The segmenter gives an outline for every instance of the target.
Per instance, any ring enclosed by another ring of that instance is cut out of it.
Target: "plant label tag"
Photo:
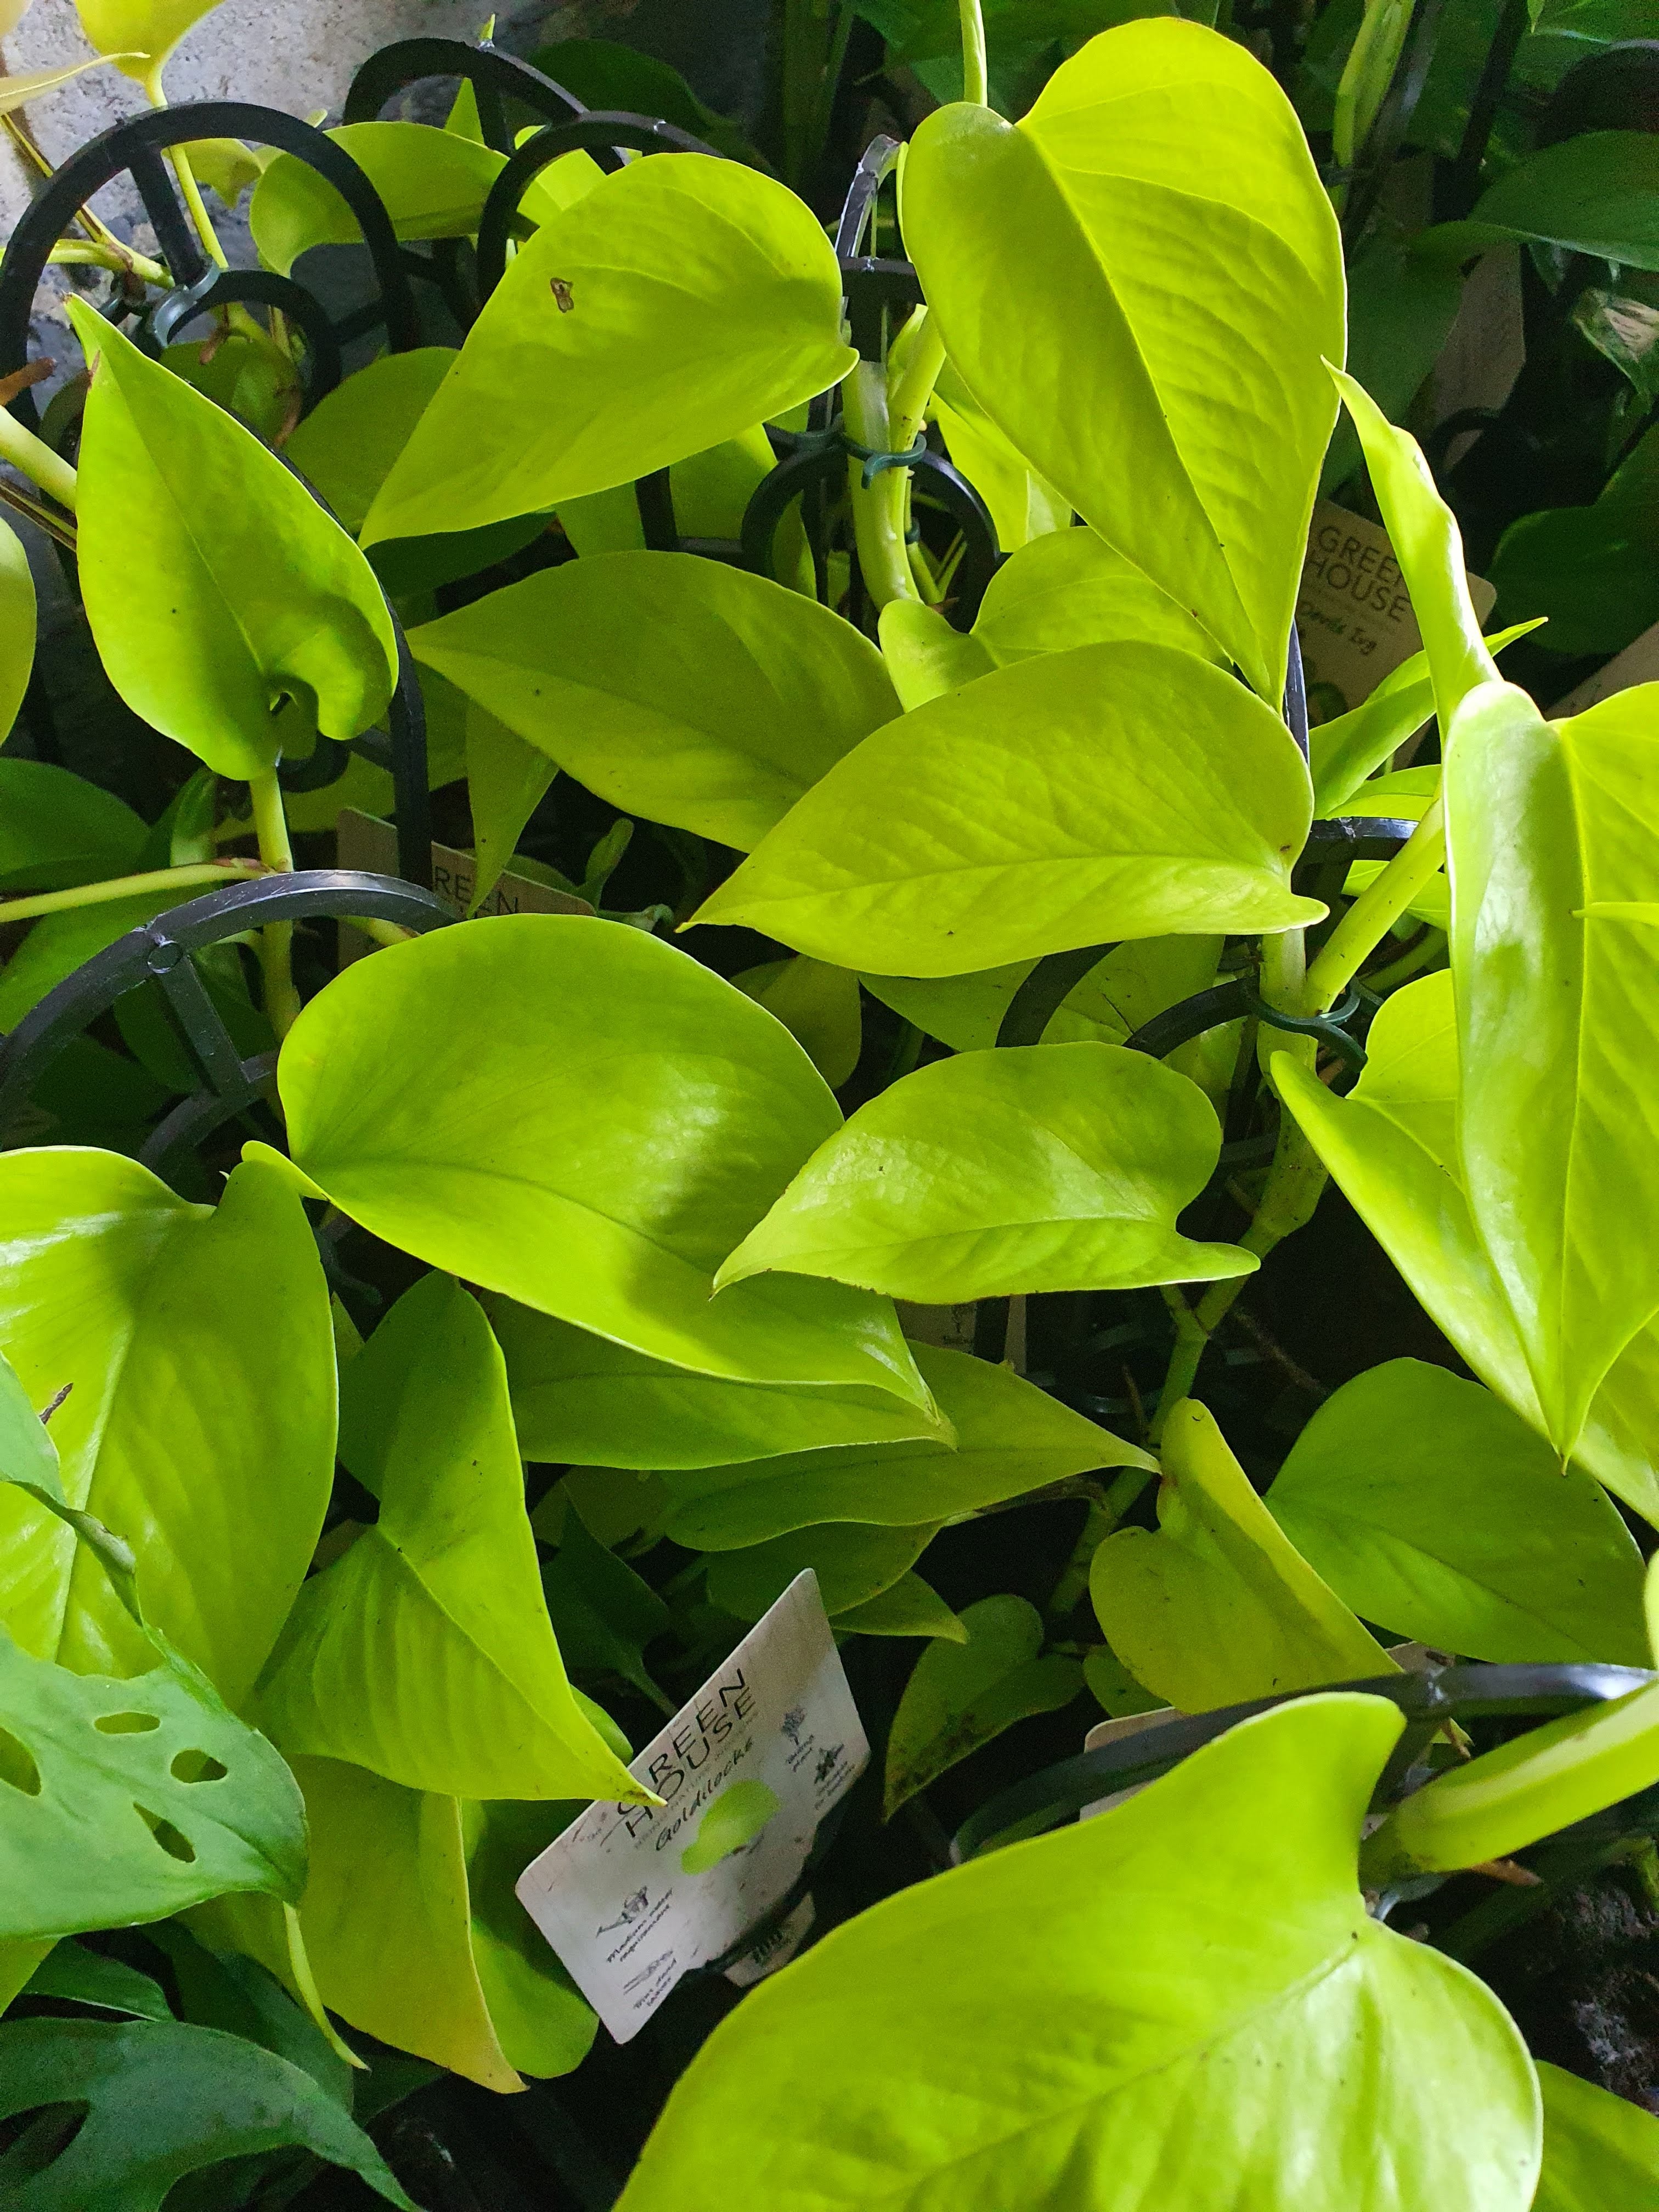
[[[337,864],[341,868],[395,876],[398,873],[395,824],[349,807],[341,810],[337,830]],[[502,872],[479,909],[485,915],[536,913],[592,915],[589,902],[509,870]],[[474,854],[434,842],[431,848],[434,891],[459,919],[469,910],[477,885]],[[374,949],[367,935],[348,924],[343,925],[340,939],[340,966],[345,966]]]
[[[1311,719],[1316,725],[1361,704],[1386,677],[1421,648],[1422,641],[1401,573],[1382,526],[1324,501],[1314,511],[1296,610]],[[1484,623],[1496,599],[1495,586],[1470,574],[1469,590],[1477,617]]]
[[[520,1900],[617,2043],[635,2036],[685,1974],[725,1955],[787,1895],[805,1867],[819,1823],[868,1764],[869,1749],[811,1570],[805,1570],[698,1692],[633,1761],[629,1771],[665,1801],[654,1808],[595,1803],[525,1869],[515,1887]],[[797,1943],[811,1922],[801,1918]]]

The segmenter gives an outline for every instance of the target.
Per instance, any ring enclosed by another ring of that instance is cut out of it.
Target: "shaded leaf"
[[[0,744],[9,732],[22,703],[32,671],[35,647],[37,616],[35,592],[25,550],[15,530],[9,524],[0,528]],[[14,90],[19,80],[8,77],[6,86]]]
[[[33,760],[0,758],[0,891],[46,890],[118,877],[137,868],[148,833],[143,820],[119,799],[64,769]],[[0,635],[0,667],[10,668],[3,638]],[[3,563],[0,563],[0,622],[3,621]]]
[[[839,1523],[802,1528],[742,1549],[716,1553],[708,1561],[707,1586],[711,1603],[741,1620],[757,1621],[806,1567],[815,1571],[826,1613],[833,1618],[880,1595],[904,1577],[937,1531],[937,1522],[916,1527],[878,1527]]]
[[[969,1632],[959,1617],[921,1576],[912,1571],[863,1604],[845,1609],[836,1618],[836,1630],[848,1633],[884,1636],[939,1638],[957,1644],[967,1641]]]
[[[1037,537],[1010,556],[990,580],[971,634],[997,666],[1091,643],[1134,641],[1165,645],[1220,662],[1225,657],[1194,616],[1091,529],[1064,528]]]
[[[590,1534],[579,1509],[567,1511],[556,1556],[542,1569],[542,1582],[551,1620],[567,1664],[615,1672],[655,1701],[661,1698],[644,1661],[644,1648],[670,1626],[670,1608],[650,1585]]]
[[[580,1804],[495,1803],[462,1807],[473,1963],[497,2040],[510,2065],[538,2079],[569,2073],[586,2057],[597,2032],[597,2018],[520,1901],[514,1887],[521,1872],[582,1809]]]
[[[30,1995],[52,1997],[137,2018],[168,2021],[174,2016],[161,1986],[151,1977],[111,1957],[68,1939],[57,1942],[34,1970],[25,1987]]]
[[[294,429],[284,447],[285,458],[314,485],[348,532],[358,532],[380,488],[458,356],[454,348],[430,346],[383,356],[366,364],[324,396]]]
[[[1222,940],[1217,936],[1194,935],[1145,939],[1115,946],[1071,991],[1049,1021],[1041,1042],[1047,1043],[1087,1041],[1121,1042],[1153,1016],[1214,981]],[[872,994],[959,1053],[993,1047],[1016,994],[1036,963],[1027,961],[976,973],[931,979],[866,975],[860,980]]]
[[[1634,2208],[1659,2191],[1659,2118],[1634,2103],[1541,2060],[1536,2066],[1544,2112],[1544,2162],[1533,2212],[1613,2212],[1616,2206]]]
[[[848,1082],[856,1067],[862,1045],[862,1017],[858,978],[850,971],[798,957],[744,971],[732,979],[738,988],[766,1007],[795,1036],[832,1090]]]
[[[1033,1605],[1016,1595],[995,1595],[964,1607],[959,1619],[965,1642],[937,1642],[921,1656],[909,1677],[889,1732],[883,1815],[889,1820],[904,1802],[953,1765],[1022,1719],[1068,1705],[1084,1685],[1084,1669],[1073,1657],[1039,1656],[1043,1641],[1042,1620]]]

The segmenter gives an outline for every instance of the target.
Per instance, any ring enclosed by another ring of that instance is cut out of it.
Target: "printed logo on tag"
[[[632,1762],[629,1771],[665,1801],[654,1808],[595,1803],[526,1869],[515,1887],[520,1899],[616,2040],[624,2043],[641,2029],[684,1974],[724,1955],[786,1897],[805,1866],[819,1823],[868,1764],[869,1751],[812,1572],[805,1570],[692,1698]],[[798,1908],[785,1927],[799,1923],[797,1943],[811,1924]]]

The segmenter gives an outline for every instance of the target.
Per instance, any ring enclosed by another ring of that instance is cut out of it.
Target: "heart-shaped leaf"
[[[366,542],[477,527],[622,483],[738,435],[841,380],[855,359],[840,337],[842,283],[833,250],[811,211],[777,181],[733,162],[665,153],[629,164],[545,223],[518,252],[468,335],[459,361],[386,480],[364,530]]]
[[[410,632],[410,649],[501,722],[617,807],[748,850],[854,744],[900,711],[878,653],[851,625],[814,600],[726,564],[682,554],[644,551],[592,555],[529,576]]]
[[[800,1281],[749,1286],[711,1302],[714,1271],[840,1120],[833,1098],[793,1037],[748,998],[681,953],[629,927],[574,917],[515,915],[482,919],[386,950],[350,967],[307,1006],[285,1042],[278,1076],[295,1162],[310,1185],[370,1230],[439,1267],[674,1364],[742,1381],[872,1385],[924,1409],[927,1403],[889,1304],[839,1285]]]
[[[406,1294],[345,1370],[341,1454],[359,1480],[381,1498],[380,1519],[301,1589],[259,1688],[260,1723],[291,1753],[363,1765],[410,1789],[468,1797],[638,1799],[640,1792],[574,1701],[543,1600],[501,1358],[478,1304],[446,1277],[431,1274]]]
[[[1539,2170],[1538,2093],[1524,2044],[1495,1997],[1462,1967],[1368,1917],[1354,1872],[1360,1820],[1402,1721],[1383,1701],[1340,1692],[1302,1700],[1242,1724],[1110,1813],[989,1856],[900,1892],[760,1985],[714,2030],[677,2086],[621,2201],[621,2212],[702,2212],[749,2201],[783,2212],[895,2203],[1096,2212],[1217,2212],[1223,2205],[1297,2206],[1300,2212],[1527,2212]]]
[[[1342,358],[1344,294],[1339,231],[1295,112],[1268,72],[1242,47],[1196,24],[1157,20],[1109,30],[1061,65],[1018,126],[981,106],[953,105],[927,118],[913,138],[904,177],[904,235],[956,368],[1008,438],[1107,541],[1198,619],[1265,699],[1277,702],[1316,480],[1335,416],[1321,358]],[[1181,282],[1170,283],[1172,240],[1180,236]],[[1203,217],[1194,222],[1192,199],[1201,178]]]
[[[1601,1486],[1574,1467],[1563,1469],[1557,1453],[1495,1395],[1437,1366],[1397,1358],[1352,1379],[1322,1406],[1293,1446],[1265,1501],[1290,1540],[1344,1601],[1366,1620],[1434,1647],[1491,1662],[1605,1661],[1639,1666],[1648,1663],[1641,1553]]]
[[[216,1209],[188,1204],[136,1161],[112,1153],[69,1148],[12,1152],[0,1158],[0,1345],[35,1408],[70,1388],[50,1421],[67,1502],[126,1536],[137,1553],[137,1588],[145,1615],[210,1676],[229,1703],[240,1705],[263,1663],[306,1573],[330,1496],[335,1453],[335,1363],[325,1281],[305,1212],[278,1176],[255,1164],[234,1170]],[[137,1670],[153,1656],[97,1565],[36,1501],[0,1486],[0,1617],[27,1650],[89,1672]]]
[[[834,1447],[672,1475],[668,1531],[677,1542],[714,1551],[750,1544],[822,1522],[858,1521],[886,1525],[945,1521],[1098,1468],[1153,1465],[1150,1457],[1003,1367],[959,1352],[919,1345],[914,1347],[919,1367],[954,1436]]]
[[[67,311],[94,368],[79,453],[78,567],[88,618],[110,681],[133,711],[222,774],[244,779],[270,769],[283,746],[276,710],[291,698],[326,738],[348,741],[371,726],[387,703],[398,669],[392,617],[368,562],[299,480],[241,423],[138,349],[85,303],[70,297]]]
[[[889,1820],[903,1803],[950,1768],[1024,1718],[1060,1709],[1072,1701],[1085,1684],[1082,1667],[1075,1658],[1061,1655],[1039,1656],[1044,1638],[1041,1616],[1029,1601],[1009,1594],[982,1598],[963,1608],[959,1620],[966,1641],[934,1644],[920,1656],[905,1687],[889,1732],[883,1815]]]
[[[1546,1426],[1515,1323],[1463,1194],[1456,1144],[1457,1039],[1451,977],[1444,971],[1405,987],[1388,998],[1368,1036],[1368,1063],[1352,1093],[1339,1099],[1283,1054],[1273,1060],[1273,1080],[1338,1182],[1435,1321],[1480,1378],[1537,1431]],[[1659,1516],[1659,1469],[1653,1441],[1659,1430],[1659,1328],[1650,1324],[1631,1340],[1598,1390],[1576,1450],[1578,1462],[1639,1512]]]
[[[377,2196],[406,2212],[416,2212],[368,2136],[300,2067],[238,2036],[180,2022],[137,2021],[120,2024],[38,2018],[0,2026],[0,2116],[9,2118],[38,2106],[85,2106],[87,2117],[65,2148],[39,2170],[22,2144],[0,2160],[0,2191],[15,2212],[156,2212],[185,2177],[223,2161],[294,2146],[357,2174]]]
[[[1307,769],[1280,718],[1218,667],[1165,646],[1121,643],[1079,647],[1006,668],[873,732],[829,771],[703,906],[696,920],[749,925],[827,962],[892,975],[954,975],[1115,939],[1291,927],[1318,918],[1321,908],[1288,887],[1312,814]]]
[[[1251,1486],[1207,1410],[1190,1399],[1171,1409],[1165,1431],[1157,1534],[1129,1528],[1108,1537],[1094,1553],[1090,1585],[1095,1610],[1110,1644],[1138,1680],[1181,1711],[1192,1712],[1334,1681],[1368,1679],[1395,1671],[1395,1662],[1287,1540]]]
[[[1178,1233],[1175,1221],[1213,1173],[1222,1136],[1213,1107],[1193,1082],[1146,1054],[1105,1043],[1079,1042],[957,1055],[918,1070],[873,1098],[815,1153],[768,1214],[720,1269],[717,1289],[769,1269],[831,1277],[915,1303],[948,1304],[1033,1292],[1139,1288],[1152,1284],[1224,1279],[1253,1272],[1254,1257],[1233,1245],[1197,1243]]]
[[[505,1300],[490,1299],[488,1309],[507,1362],[515,1425],[526,1457],[546,1462],[637,1469],[712,1468],[826,1449],[936,1436],[949,1443],[949,1420],[936,1424],[884,1390],[743,1383],[678,1368]]]

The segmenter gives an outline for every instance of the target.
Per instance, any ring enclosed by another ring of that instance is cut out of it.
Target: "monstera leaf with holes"
[[[1243,1723],[1105,1815],[991,1854],[888,1899],[762,1984],[714,2032],[676,2087],[621,2201],[623,2212],[702,2212],[752,2201],[781,2212],[836,2212],[884,2201],[981,2212],[1215,2212],[1222,2205],[1305,2208],[1305,2212],[1528,2212],[1540,2168],[1537,2080],[1519,2034],[1492,1995],[1461,1966],[1369,1918],[1355,1875],[1361,1819],[1403,1721],[1384,1701],[1337,1692],[1310,1698]]]

